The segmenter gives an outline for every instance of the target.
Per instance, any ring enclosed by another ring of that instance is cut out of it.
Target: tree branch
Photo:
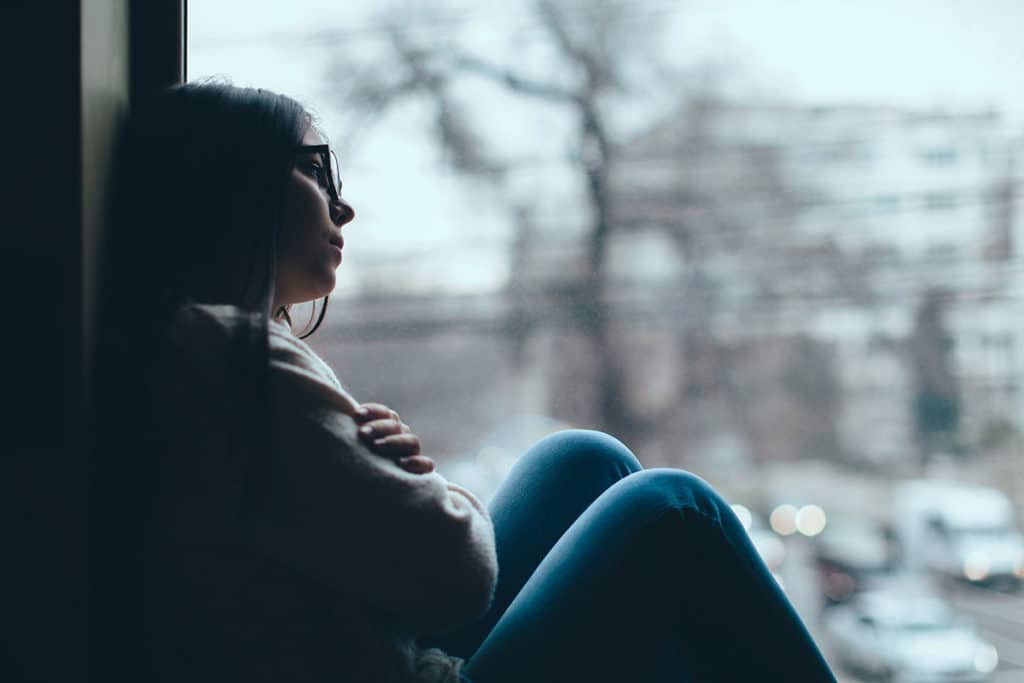
[[[459,69],[477,74],[506,87],[520,94],[550,101],[577,104],[580,98],[572,91],[550,84],[544,83],[522,76],[507,68],[490,63],[470,55],[461,54],[453,56],[453,64]]]

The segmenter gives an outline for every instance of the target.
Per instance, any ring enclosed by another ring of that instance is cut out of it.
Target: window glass
[[[630,445],[644,465],[691,469],[766,523],[759,533],[776,536],[786,549],[777,574],[830,658],[833,646],[825,625],[826,578],[813,560],[815,544],[829,537],[829,516],[859,518],[898,548],[900,576],[940,597],[957,615],[977,617],[977,636],[1008,648],[999,669],[1024,671],[1024,592],[998,592],[1024,579],[1024,391],[1024,304],[1024,94],[1015,65],[1024,64],[1024,5],[1016,0],[774,3],[752,0],[397,3],[325,0],[267,3],[197,0],[189,3],[189,79],[221,78],[291,94],[315,112],[338,154],[346,199],[357,209],[325,324],[310,340],[356,397],[391,404],[416,431],[444,474],[488,498],[516,459],[539,437],[565,427],[603,428]],[[940,545],[931,529],[986,529]],[[951,340],[985,339],[959,355]],[[852,576],[848,591],[867,590],[868,582]],[[941,515],[955,499],[957,520]]]

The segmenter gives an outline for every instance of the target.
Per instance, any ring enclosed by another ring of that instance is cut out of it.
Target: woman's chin
[[[300,299],[300,301],[294,302],[300,305],[313,303],[331,294],[335,287],[336,279],[332,270],[331,277],[324,277],[320,283],[315,287],[309,288]]]

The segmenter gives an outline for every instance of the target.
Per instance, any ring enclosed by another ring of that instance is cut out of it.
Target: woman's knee
[[[609,497],[614,498],[620,510],[634,520],[653,520],[672,510],[697,514],[701,517],[719,525],[729,506],[717,491],[707,482],[700,477],[688,471],[674,468],[655,468],[639,472],[618,483],[608,491]]]
[[[534,460],[537,465],[546,469],[558,469],[576,473],[589,472],[612,472],[619,479],[642,470],[642,466],[634,454],[621,442],[613,436],[596,430],[574,429],[567,429],[548,435],[535,444],[523,458]]]

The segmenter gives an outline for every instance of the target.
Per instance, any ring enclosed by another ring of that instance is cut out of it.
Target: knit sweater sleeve
[[[325,363],[304,343],[272,325],[270,337],[271,386],[274,417],[268,497],[253,531],[256,540],[272,555],[299,568],[321,582],[390,618],[399,627],[417,635],[447,631],[484,613],[492,600],[497,573],[493,526],[485,506],[470,492],[436,473],[413,474],[369,450],[357,438],[357,425],[350,415],[356,406]]]

